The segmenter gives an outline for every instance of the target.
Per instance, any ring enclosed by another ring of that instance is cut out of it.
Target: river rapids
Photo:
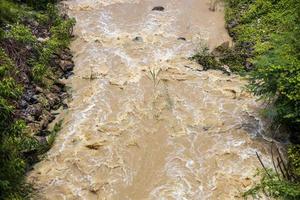
[[[38,199],[65,200],[142,200],[146,199],[161,200],[175,199],[180,200],[214,200],[241,199],[241,193],[253,185],[254,180],[253,175],[260,164],[256,156],[257,151],[267,163],[269,156],[267,145],[261,136],[265,123],[259,115],[261,104],[243,89],[247,81],[236,75],[226,75],[219,71],[201,71],[199,65],[188,59],[203,45],[213,48],[231,39],[224,27],[224,13],[221,5],[212,13],[209,0],[69,0],[63,2],[63,7],[70,16],[75,18],[77,22],[74,28],[75,39],[71,46],[75,63],[74,76],[64,82],[71,88],[72,98],[67,111],[60,114],[63,119],[63,128],[57,136],[54,146],[47,154],[45,159],[36,165],[28,175],[28,181],[34,183],[38,193]],[[156,6],[164,7],[163,11],[151,10]]]

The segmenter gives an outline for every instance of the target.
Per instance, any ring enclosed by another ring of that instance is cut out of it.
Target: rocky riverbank
[[[58,55],[54,55],[51,61],[52,62],[51,66],[53,71],[53,84],[48,87],[42,87],[36,84],[31,84],[29,83],[24,85],[24,93],[21,98],[18,102],[16,107],[15,114],[16,117],[24,120],[28,126],[31,131],[28,131],[34,135],[43,135],[48,126],[55,118],[55,112],[51,112],[59,109],[62,105],[65,109],[68,107],[65,101],[68,97],[67,91],[64,83],[59,79],[64,79],[69,77],[72,73],[73,68],[74,64],[72,60],[72,55],[69,49],[65,49]],[[28,74],[24,75],[28,77]]]
[[[70,49],[68,47],[72,37],[73,26],[75,21],[60,13],[52,1],[35,2],[27,1],[21,1],[24,3],[16,3],[15,1],[3,0],[0,4],[0,92],[0,167],[0,199],[20,199],[27,198],[30,193],[29,187],[25,180],[25,173],[34,163],[40,160],[39,156],[48,150],[54,141],[55,132],[59,129],[55,126],[55,130],[48,131],[48,126],[55,118],[55,111],[62,106],[67,109],[66,99],[68,98],[67,89],[62,79],[68,78],[72,73],[74,66]]]

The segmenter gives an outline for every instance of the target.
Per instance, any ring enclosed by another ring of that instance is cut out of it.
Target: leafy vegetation
[[[42,88],[52,83],[51,78],[52,70],[50,64],[53,57],[69,45],[71,37],[72,28],[74,24],[74,20],[68,19],[59,15],[57,10],[53,4],[56,0],[13,0],[1,0],[0,5],[0,104],[0,199],[26,199],[30,197],[30,188],[25,181],[25,173],[28,167],[33,161],[31,154],[37,150],[40,154],[46,151],[53,142],[53,138],[58,130],[58,126],[50,135],[47,144],[40,144],[34,136],[28,130],[25,122],[19,118],[16,112],[20,100],[25,90],[24,85],[39,84]],[[24,75],[29,74],[29,80],[24,79]]]
[[[250,52],[249,60],[255,67],[250,74],[250,82],[249,89],[255,94],[273,103],[273,110],[269,112],[270,116],[274,121],[288,125],[294,131],[299,132],[300,124],[300,55],[299,50],[300,38],[299,40],[300,26],[299,20],[300,14],[300,2],[296,0],[258,0],[254,1],[236,0],[227,0],[228,4],[228,8],[226,14],[226,18],[230,32],[238,46],[246,43],[250,45]]]
[[[251,196],[255,197],[256,199],[260,199],[263,192],[265,195],[280,199],[293,200],[298,200],[300,197],[300,189],[299,191],[300,184],[298,183],[290,182],[277,176],[278,175],[271,170],[268,170],[268,173],[264,171],[260,171],[256,174],[262,177],[260,183],[256,185],[252,188],[243,194],[244,197]]]
[[[248,62],[248,67],[251,66],[251,70],[248,75],[250,82],[248,87],[251,92],[270,103],[265,113],[276,123],[282,124],[289,128],[291,133],[291,141],[295,144],[288,148],[288,166],[295,178],[291,180],[287,177],[280,177],[278,174],[271,171],[261,173],[262,176],[261,183],[249,191],[244,195],[250,195],[257,194],[258,191],[264,192],[273,197],[284,199],[300,199],[299,167],[300,151],[299,147],[300,139],[300,37],[300,1],[296,0],[226,0],[227,4],[226,15],[227,27],[236,44],[241,50],[244,67]]]

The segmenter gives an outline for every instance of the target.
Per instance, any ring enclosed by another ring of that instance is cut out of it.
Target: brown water
[[[209,0],[70,0],[65,2],[65,7],[70,16],[75,17],[77,21],[75,32],[76,38],[71,47],[76,65],[75,75],[66,82],[72,89],[73,97],[68,111],[59,117],[64,119],[63,129],[58,136],[53,148],[48,153],[46,159],[36,165],[28,177],[29,181],[34,182],[40,196],[36,199],[105,199],[110,200],[175,199],[179,200],[228,199],[240,199],[240,192],[250,188],[253,182],[252,176],[260,165],[254,152],[268,156],[265,142],[256,138],[263,130],[263,122],[258,116],[259,104],[252,96],[242,90],[246,82],[236,75],[228,76],[216,71],[200,72],[196,70],[199,66],[186,58],[192,55],[201,43],[213,47],[230,40],[224,27],[223,11],[219,9],[215,12],[209,11]],[[154,6],[165,6],[165,12],[151,11]],[[138,36],[142,38],[137,41],[132,40]],[[186,41],[176,39],[185,36]]]

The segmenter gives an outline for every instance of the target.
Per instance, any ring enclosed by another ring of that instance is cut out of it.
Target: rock
[[[232,20],[227,24],[227,28],[230,29],[231,29],[237,26],[238,24],[238,22],[234,20]]]
[[[65,110],[69,108],[68,104],[64,103],[62,103],[63,109]]]
[[[59,104],[60,100],[60,98],[56,95],[52,93],[48,93],[47,95],[46,93],[46,97],[48,100],[49,106],[52,108],[57,108],[57,106],[55,105]]]
[[[59,65],[64,72],[72,71],[74,67],[74,65],[73,61],[65,60],[61,60],[59,63]]]
[[[228,51],[230,47],[230,43],[231,42],[228,41],[224,42],[220,45],[217,47],[211,52],[213,56],[217,57],[221,57],[225,55],[223,54],[226,53],[227,49]]]
[[[73,56],[72,55],[70,51],[68,50],[66,50],[62,52],[59,56],[62,60],[71,60]]]
[[[224,65],[220,67],[223,68],[224,73],[227,73],[225,74],[230,75],[232,73],[229,67],[230,66]]]
[[[224,49],[228,49],[230,46],[230,42],[228,41],[223,42],[221,45],[218,46]]]
[[[35,136],[35,137],[39,143],[39,144],[43,145],[47,145],[47,138],[43,136]]]
[[[49,40],[49,37],[44,38],[40,37],[36,39],[40,42],[45,42]]]
[[[152,11],[164,11],[164,7],[160,6],[157,6],[153,8]]]
[[[26,111],[25,111],[27,115],[30,115],[35,117],[35,119],[38,119],[39,117],[42,113],[43,107],[41,103],[36,103],[38,104],[31,105],[27,107]]]
[[[247,177],[248,178],[243,179],[241,182],[244,188],[245,186],[245,188],[251,185],[252,183],[251,179]]]
[[[51,123],[55,118],[56,117],[49,112],[48,111],[44,111],[40,118],[40,123],[39,123],[41,128],[44,129],[46,129],[48,127],[49,123]]]
[[[177,40],[187,41],[186,40],[186,38],[184,37],[178,37]]]
[[[50,90],[51,92],[56,93],[60,93],[61,92],[61,88],[56,85],[53,85]]]
[[[65,83],[60,80],[55,80],[55,81],[54,85],[59,86],[57,87],[64,88],[65,87]]]
[[[28,103],[24,100],[22,99],[19,104],[20,108],[22,109],[26,109],[28,107]]]
[[[245,68],[247,71],[251,71],[253,68],[253,64],[251,62],[247,61],[245,61],[245,65],[244,63]]]
[[[93,150],[98,150],[102,145],[103,147],[103,144],[93,143],[95,144],[86,145],[86,147]]]
[[[143,38],[139,36],[136,37],[132,40],[135,42],[143,42]]]
[[[71,71],[66,71],[68,72],[65,72],[63,76],[64,76],[65,79],[67,79],[71,76],[75,74]]]
[[[43,93],[44,90],[40,87],[39,86],[35,86],[37,87],[35,88],[37,93]]]
[[[28,89],[24,92],[23,97],[23,99],[28,102],[28,103],[32,105],[33,104],[39,103],[38,102],[38,101],[36,97],[34,97],[35,93],[36,92],[32,89]]]
[[[66,92],[62,92],[60,95],[60,99],[66,101],[68,100],[66,100],[70,95]]]

